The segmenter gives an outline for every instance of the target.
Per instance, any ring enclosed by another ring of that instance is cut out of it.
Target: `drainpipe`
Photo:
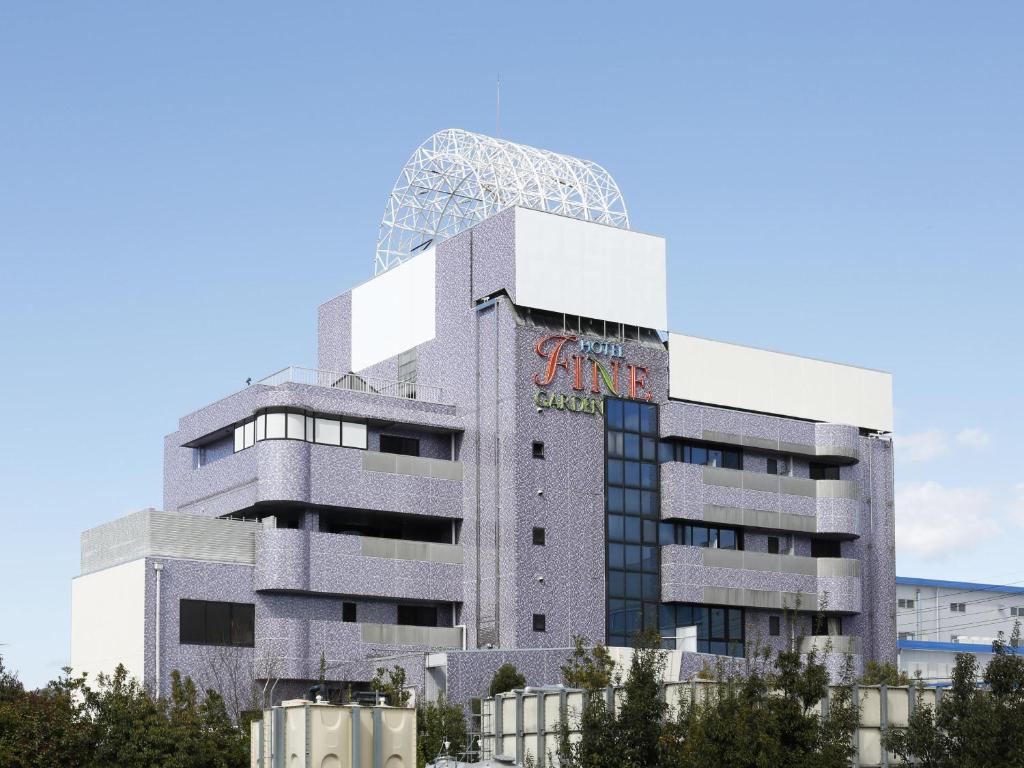
[[[156,581],[155,588],[156,594],[155,607],[155,696],[159,700],[161,689],[161,667],[160,663],[161,647],[160,623],[161,619],[161,573],[163,569],[163,564],[156,561],[153,565]]]

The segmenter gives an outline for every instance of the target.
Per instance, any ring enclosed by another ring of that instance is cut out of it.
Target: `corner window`
[[[546,532],[544,527],[534,527],[532,531],[532,540],[534,545],[541,546],[545,546],[546,542]]]
[[[342,605],[342,622],[352,623],[357,621],[357,604],[353,602],[344,602]]]
[[[236,453],[253,446],[257,442],[276,439],[298,440],[329,445],[366,449],[366,424],[343,421],[337,418],[317,417],[309,416],[302,412],[281,410],[258,414],[248,421],[234,428],[233,448]]]
[[[254,647],[254,604],[241,604],[213,601],[181,600],[179,606],[179,644],[212,645],[250,647]]]
[[[544,443],[541,441],[533,441],[532,446],[532,457],[536,459],[545,459],[545,452]]]
[[[543,614],[533,614],[532,621],[533,627],[533,631],[538,632],[546,632],[546,616]]]

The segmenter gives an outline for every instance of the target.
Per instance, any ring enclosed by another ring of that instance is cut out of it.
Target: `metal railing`
[[[289,366],[258,381],[257,385],[276,386],[286,383],[294,383],[408,399],[439,404],[445,404],[442,387],[427,385],[412,381],[392,381],[362,376],[352,373],[341,373],[323,370]]]

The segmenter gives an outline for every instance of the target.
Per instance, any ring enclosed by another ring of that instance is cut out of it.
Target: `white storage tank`
[[[263,719],[251,723],[251,768],[416,768],[416,709],[383,706],[363,707],[356,705],[341,706],[303,700],[290,700],[263,712]]]

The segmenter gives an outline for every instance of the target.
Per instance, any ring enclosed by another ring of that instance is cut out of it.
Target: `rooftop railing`
[[[276,386],[286,383],[295,383],[407,399],[439,404],[445,404],[442,387],[421,384],[413,381],[391,381],[349,373],[340,373],[331,371],[290,366],[261,379],[256,383],[268,386]]]

